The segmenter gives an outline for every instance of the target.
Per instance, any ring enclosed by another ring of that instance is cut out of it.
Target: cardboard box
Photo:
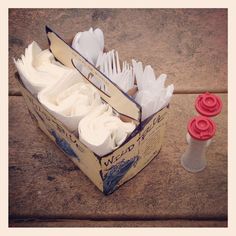
[[[104,82],[108,88],[109,95],[99,90],[102,99],[106,102],[111,105],[113,109],[128,119],[133,120],[137,125],[135,130],[122,145],[111,153],[104,156],[100,157],[95,154],[90,150],[72,133],[59,121],[46,110],[40,103],[23,85],[18,75],[16,75],[19,87],[27,105],[30,114],[32,119],[47,136],[55,142],[58,146],[81,170],[104,194],[110,194],[124,183],[133,177],[147,165],[153,158],[159,154],[161,148],[167,120],[168,106],[159,111],[141,123],[141,108],[137,103],[121,90],[104,75],[92,65],[84,58],[67,44],[55,33],[46,26],[46,31],[49,42],[51,52],[54,54],[55,58],[65,65],[74,68],[75,61],[79,62],[89,70],[89,76],[82,75],[86,83],[91,83],[88,78],[92,76]]]

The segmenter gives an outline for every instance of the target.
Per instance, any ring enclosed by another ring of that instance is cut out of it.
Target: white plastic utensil
[[[138,88],[138,91],[135,97],[135,99],[142,107],[142,120],[144,120],[168,104],[172,96],[174,89],[174,88],[173,84],[172,84],[165,88],[164,84],[167,77],[165,74],[162,74],[156,79],[154,71],[150,65],[146,66],[143,71],[143,66],[141,62],[137,62],[134,60],[132,60],[133,68]]]
[[[107,77],[121,88],[125,93],[134,87],[134,76],[132,70],[132,68],[125,60],[122,64],[122,68],[120,68],[119,56],[117,51],[112,50],[110,51],[99,55],[96,65],[102,73],[104,73]],[[102,87],[103,91],[107,91],[105,87],[101,86]]]
[[[97,60],[100,52],[103,52],[104,48],[104,39],[103,32],[98,28],[94,30],[92,29],[94,28],[90,28],[88,31],[80,32],[78,32],[74,38],[72,43],[72,47],[86,58],[88,61],[94,65],[96,65]],[[78,68],[81,69],[83,68]]]

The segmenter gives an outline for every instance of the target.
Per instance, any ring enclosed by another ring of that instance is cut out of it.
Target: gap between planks
[[[138,216],[121,216],[123,217],[117,216],[112,216],[108,217],[100,216],[95,217],[81,216],[76,217],[70,216],[67,217],[63,216],[55,216],[57,217],[49,216],[26,216],[28,215],[22,216],[17,216],[11,215],[13,216],[9,216],[9,220],[20,221],[26,221],[24,220],[31,221],[45,221],[66,220],[82,220],[103,221],[155,221],[159,220],[163,221],[172,220],[181,220],[202,221],[227,221],[227,216],[214,216],[210,217],[198,216],[186,216],[180,217],[182,216],[174,217],[162,217],[144,216],[146,217]]]
[[[174,96],[175,94],[177,95],[192,94],[199,94],[203,93],[207,91],[211,93],[220,94],[226,94],[229,92],[226,90],[206,90],[200,89],[202,90],[189,90],[187,91],[183,90],[179,90],[178,92],[178,90],[174,92]],[[21,92],[19,91],[9,91],[9,96],[22,96]]]
[[[11,220],[13,221],[9,221],[9,227],[228,227],[228,222],[226,221],[201,221],[181,220],[176,220],[154,221],[104,221],[82,220],[66,220],[44,221],[17,221]]]

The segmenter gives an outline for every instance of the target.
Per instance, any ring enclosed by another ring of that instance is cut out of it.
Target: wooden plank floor
[[[227,227],[227,33],[227,11],[222,9],[214,10],[201,10],[193,9],[185,10],[155,9],[150,10],[136,9],[114,10],[77,9],[37,10],[11,9],[9,15],[9,210],[10,218],[9,225],[13,227],[73,227],[77,226],[92,227],[197,227]],[[19,57],[26,47],[32,40],[36,40],[43,47],[47,46],[43,28],[46,23],[69,41],[77,31],[88,29],[90,26],[99,27],[104,31],[107,48],[116,48],[123,59],[137,58],[152,65],[158,73],[162,72],[168,74],[171,82],[175,83],[176,91],[172,101],[164,143],[160,155],[156,158],[141,172],[134,178],[122,186],[110,196],[104,196],[74,164],[37,128],[33,124],[29,116],[25,103],[16,86],[13,75],[16,70],[12,62],[12,57]],[[216,92],[223,100],[223,112],[214,119],[217,125],[217,133],[207,152],[208,167],[197,175],[187,172],[180,166],[180,158],[186,147],[185,135],[187,122],[195,113],[193,104],[198,93],[206,90]]]

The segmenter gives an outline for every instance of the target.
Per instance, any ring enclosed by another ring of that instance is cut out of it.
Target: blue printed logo
[[[112,166],[110,170],[106,173],[103,180],[104,180],[103,186],[104,188],[104,194],[107,194],[105,195],[112,193],[116,188],[116,186],[118,183],[128,171],[131,167],[135,166],[138,160],[139,160],[139,156],[136,156],[131,159],[126,161],[127,160],[122,160],[121,162],[116,165]]]
[[[55,131],[53,130],[51,130],[51,134],[54,136],[56,143],[67,155],[78,158],[79,159],[78,157],[70,146],[68,142],[65,140],[59,137]]]

